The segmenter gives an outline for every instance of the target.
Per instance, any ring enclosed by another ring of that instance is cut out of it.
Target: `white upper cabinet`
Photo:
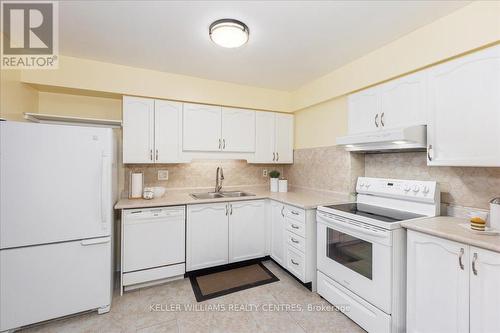
[[[376,86],[375,88],[371,88],[352,94],[348,96],[348,130],[349,134],[355,134],[373,131],[379,128],[380,124],[379,119],[379,102],[378,89]]]
[[[222,107],[222,132],[221,136],[222,142],[222,150],[230,152],[255,152],[255,117],[256,111],[250,110]]]
[[[123,163],[177,163],[182,162],[180,154],[180,145],[181,139],[180,132],[182,121],[182,103],[142,98],[125,96],[123,98]]]
[[[423,125],[427,123],[427,109],[426,98],[427,72],[422,71],[388,82],[379,86],[379,128],[384,129],[396,128],[415,125]]]
[[[471,246],[470,254],[471,252],[470,289],[470,332],[479,333],[500,332],[500,254]]]
[[[215,106],[184,103],[183,120],[183,151],[218,151],[222,148],[221,129],[221,106]]]
[[[273,163],[275,159],[275,113],[269,112],[256,112],[256,149],[254,158],[253,162],[260,163]]]
[[[465,245],[412,231],[408,231],[407,246],[407,333],[433,332],[469,332],[469,249]]]
[[[255,139],[256,145],[254,158],[250,161],[253,163],[293,163],[293,146],[294,124],[294,115],[282,114],[271,112],[256,112],[256,135]]]
[[[153,154],[154,146],[154,100],[150,99],[125,96],[123,98],[123,163],[154,163],[154,158]]]
[[[293,115],[283,114],[278,114],[278,113],[274,116],[276,117],[275,124],[275,148],[276,154],[275,163],[293,163],[293,146],[294,124],[294,120]]]
[[[355,134],[387,129],[391,129],[409,126],[426,124],[427,120],[427,101],[426,96],[427,76],[427,72],[419,72],[414,74],[408,75],[371,88],[366,89],[348,96],[348,130],[349,134]]]
[[[156,163],[178,163],[182,160],[180,155],[181,151],[182,133],[182,103],[160,100],[155,100],[155,113],[154,120],[155,128],[154,132],[155,152],[154,157]]]
[[[431,69],[429,75],[429,95],[430,112],[427,132],[428,150],[428,165],[457,166],[500,166],[500,46],[495,46],[442,64]]]

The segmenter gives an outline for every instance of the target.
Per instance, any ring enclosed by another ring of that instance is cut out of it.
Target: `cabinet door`
[[[230,152],[255,152],[255,111],[249,110],[230,108],[222,108],[222,150]]]
[[[496,46],[454,60],[435,67],[430,72],[429,85],[430,113],[428,127],[428,165],[471,166],[500,166],[500,46]]]
[[[285,235],[283,205],[273,201],[271,203],[271,216],[272,220],[271,241],[271,257],[277,262],[281,265],[285,266],[285,255],[284,251],[285,247]]]
[[[348,96],[348,134],[354,134],[374,131],[380,128],[379,101],[378,88],[374,87],[352,94]]]
[[[407,332],[411,333],[438,332],[469,332],[469,252],[468,247],[462,244],[408,230],[407,249]]]
[[[470,332],[479,333],[500,332],[500,254],[482,249],[471,247],[470,296]]]
[[[391,81],[379,86],[380,112],[380,126],[384,129],[426,124],[427,107],[426,100],[426,80],[427,72],[423,71]]]
[[[123,163],[153,163],[154,129],[154,100],[150,99],[125,96],[123,98]]]
[[[180,156],[182,139],[181,135],[182,121],[182,103],[160,100],[155,100],[155,123],[155,141],[155,163],[177,163],[181,162]]]
[[[274,163],[275,159],[275,113],[271,112],[256,112],[256,147],[255,154],[253,162],[258,163]]]
[[[294,120],[293,115],[281,114],[276,114],[275,127],[276,163],[293,163],[293,147],[294,125]]]
[[[266,254],[266,229],[265,208],[264,201],[251,201],[230,203],[229,226],[229,262],[234,262],[262,257]]]
[[[226,202],[218,204],[189,205],[187,212],[186,269],[188,271],[225,264],[228,263],[228,214]]]
[[[215,106],[192,104],[185,103],[183,113],[183,151],[219,151],[221,148],[221,106]]]

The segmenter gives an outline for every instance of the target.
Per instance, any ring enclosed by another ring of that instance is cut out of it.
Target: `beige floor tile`
[[[152,326],[144,328],[137,330],[137,333],[175,333],[179,332],[176,320],[174,320],[166,323]]]

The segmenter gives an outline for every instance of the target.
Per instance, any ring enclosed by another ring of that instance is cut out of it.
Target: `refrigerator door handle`
[[[82,246],[86,246],[100,244],[109,243],[110,241],[110,237],[103,237],[105,238],[100,238],[88,239],[82,240],[81,243]]]

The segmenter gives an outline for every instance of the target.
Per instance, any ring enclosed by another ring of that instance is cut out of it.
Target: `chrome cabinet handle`
[[[383,120],[384,116],[384,112],[382,112],[380,119],[381,126],[384,127],[385,125]]]
[[[155,157],[157,162],[158,160],[159,153],[157,148],[156,150],[156,155],[155,153],[156,156]]]
[[[223,141],[223,144],[222,149],[225,149],[226,145],[225,143],[225,139],[221,140]]]
[[[476,268],[476,262],[478,258],[478,254],[476,253],[473,254],[472,266],[472,270],[474,275],[478,275],[478,272]]]
[[[292,214],[295,215],[299,215],[299,213],[295,211],[291,211]]]
[[[292,259],[291,258],[291,263],[295,265],[299,265],[299,263],[295,261]]]
[[[228,204],[226,204],[225,209],[225,214],[227,217],[228,213]]]
[[[220,138],[219,140],[219,144],[218,148],[221,149],[222,142]]]
[[[284,217],[284,206],[282,206],[281,213],[282,217]]]
[[[428,147],[427,152],[427,156],[429,161],[432,161],[432,158],[430,152],[431,154],[431,151],[433,148],[432,144],[429,144]]]
[[[462,248],[460,249],[459,260],[459,265],[461,270],[464,270],[464,266],[462,260],[464,253],[464,249]]]
[[[279,161],[279,154],[280,153],[276,152],[276,161]]]
[[[150,160],[153,161],[153,151],[154,150],[150,149]]]
[[[273,153],[273,161],[275,161],[275,157],[276,153],[274,151]]]
[[[230,213],[228,214],[232,215],[233,213],[233,208],[232,204],[229,204],[230,208]]]
[[[292,237],[291,240],[293,243],[298,243],[300,242]]]
[[[375,119],[375,124],[378,129],[379,126],[378,120],[379,114],[376,114]]]
[[[300,229],[298,228],[300,227],[294,224],[290,225],[292,226],[292,228],[296,229]]]

